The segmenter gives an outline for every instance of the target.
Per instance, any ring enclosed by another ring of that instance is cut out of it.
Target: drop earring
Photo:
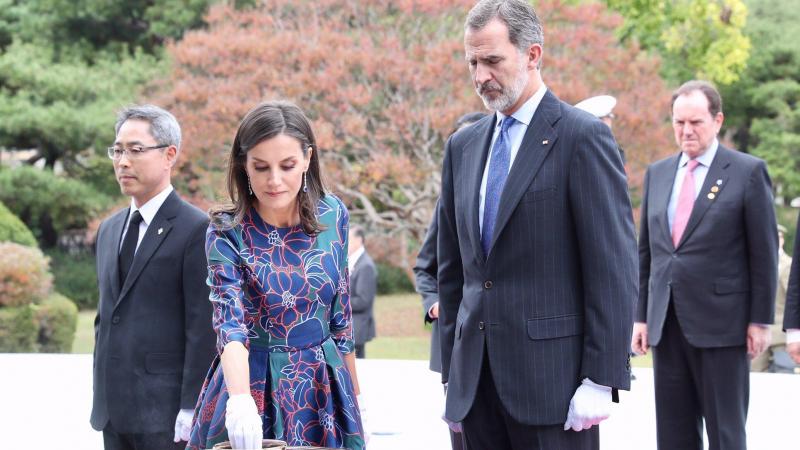
[[[302,191],[305,193],[309,192],[308,191],[307,175],[307,171],[304,171],[303,174],[303,186]]]
[[[253,193],[249,177],[248,178],[248,187],[249,195],[252,196],[253,196]]]

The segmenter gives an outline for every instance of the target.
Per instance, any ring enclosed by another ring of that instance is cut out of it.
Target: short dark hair
[[[351,222],[350,226],[349,231],[359,238],[363,241],[365,242],[366,240],[366,233],[365,228],[357,224],[352,224]]]
[[[722,99],[717,89],[710,82],[702,80],[691,80],[686,82],[673,92],[671,103],[671,110],[674,106],[674,104],[678,97],[691,94],[692,92],[699,91],[707,98],[708,103],[709,112],[713,118],[719,113],[722,112]]]
[[[542,24],[530,3],[524,0],[480,0],[469,12],[465,24],[465,28],[475,31],[483,29],[491,20],[497,18],[507,26],[509,35],[509,40],[520,52],[525,52],[534,44],[544,45],[544,36]]]

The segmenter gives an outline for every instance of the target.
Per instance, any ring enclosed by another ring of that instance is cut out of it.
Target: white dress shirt
[[[543,83],[538,90],[514,113],[511,115],[516,121],[509,127],[508,132],[511,146],[509,158],[509,173],[521,145],[522,141],[536,111],[547,90],[546,86]],[[491,157],[492,150],[501,130],[501,125],[506,116],[500,112],[496,111],[496,125],[490,145],[489,152],[484,170],[480,188],[479,221],[479,226],[482,233],[486,188]]]
[[[137,208],[132,198],[131,202],[130,211],[123,232],[118,251],[121,251],[121,247],[130,224],[130,220],[133,213],[138,210],[142,216],[142,220],[139,225],[139,231],[136,249],[137,249],[145,234],[149,225],[166,199],[174,189],[171,184],[139,208]]]
[[[668,206],[668,218],[670,232],[672,229],[678,200],[687,168],[687,164],[690,158],[683,152],[681,155]],[[696,158],[699,164],[694,170],[695,188],[695,198],[699,195],[710,166],[717,152],[718,146],[718,140],[715,138],[710,147],[703,154]]]
[[[365,247],[363,246],[352,253],[348,258],[348,267],[350,275],[352,275],[355,267],[359,259],[365,252]]]

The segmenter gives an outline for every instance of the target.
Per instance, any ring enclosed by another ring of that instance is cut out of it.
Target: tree
[[[737,80],[747,64],[751,46],[743,31],[748,10],[742,0],[604,0],[608,7],[619,12],[626,18],[619,32],[623,40],[636,39],[644,49],[656,51],[664,59],[663,76],[676,85],[693,78],[707,79],[719,84],[729,84]]]
[[[727,133],[732,136],[739,150],[751,153],[764,159],[767,163],[777,194],[787,202],[800,194],[800,48],[796,44],[800,39],[800,1],[758,0],[748,0],[748,6],[751,13],[745,32],[758,50],[752,54],[748,67],[738,82],[722,89]]]
[[[13,150],[34,149],[38,152],[29,162],[43,159],[51,168],[58,159],[73,163],[77,153],[93,146],[100,153],[113,139],[114,112],[123,105],[134,101],[140,88],[166,65],[160,58],[164,42],[171,38],[179,38],[186,28],[203,26],[202,17],[211,0],[133,0],[122,2],[111,2],[104,0],[0,0],[0,146]]]
[[[175,65],[170,78],[153,86],[151,97],[175,111],[184,128],[185,146],[178,173],[195,196],[213,200],[223,198],[224,166],[237,123],[261,99],[288,98],[299,104],[312,119],[326,173],[334,191],[346,197],[354,221],[363,222],[392,238],[379,241],[393,250],[395,264],[408,268],[415,252],[414,244],[422,239],[439,191],[439,174],[444,144],[458,115],[483,108],[471,85],[463,54],[463,22],[472,0],[424,1],[272,0],[253,10],[241,11],[222,5],[213,7],[206,19],[209,28],[190,32],[169,49]],[[629,151],[632,177],[640,185],[643,166],[670,146],[662,132],[668,110],[668,95],[658,76],[658,61],[641,53],[634,44],[619,45],[612,33],[621,20],[607,13],[602,5],[567,6],[553,0],[539,3],[546,27],[545,78],[549,86],[571,104],[596,93],[611,93],[620,97],[618,138]]]

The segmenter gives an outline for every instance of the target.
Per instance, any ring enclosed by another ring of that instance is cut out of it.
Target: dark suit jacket
[[[786,302],[784,311],[783,330],[792,329],[800,329],[800,218],[799,216],[797,228],[798,232],[795,235],[793,257],[786,297]]]
[[[350,302],[352,310],[354,340],[356,345],[362,345],[376,337],[376,332],[373,309],[377,288],[377,269],[369,254],[365,251],[355,264],[353,272],[350,277]]]
[[[630,388],[629,351],[633,309],[637,293],[636,240],[624,169],[611,130],[598,119],[565,103],[548,91],[533,116],[502,192],[489,254],[484,256],[480,243],[479,214],[479,192],[496,118],[494,114],[454,134],[447,142],[443,167],[438,242],[438,269],[443,380],[449,383],[446,411],[448,419],[461,422],[472,406],[486,347],[493,378],[502,404],[517,422],[533,425],[564,424],[572,395],[584,377],[613,388]]]
[[[419,251],[414,268],[416,290],[422,297],[422,302],[424,313],[424,322],[432,324],[430,355],[430,361],[429,366],[430,370],[441,373],[442,369],[438,319],[433,319],[427,313],[433,305],[439,301],[437,277],[438,268],[436,251],[438,230],[437,203],[432,220],[423,243]]]
[[[124,433],[153,433],[173,430],[178,409],[193,409],[206,373],[215,354],[215,335],[211,324],[212,308],[205,280],[208,272],[204,246],[208,218],[203,212],[185,202],[173,191],[159,209],[141,242],[124,285],[120,287],[118,277],[118,255],[121,235],[129,213],[129,208],[120,211],[102,223],[98,231],[96,244],[97,272],[100,297],[95,325],[94,392],[91,423],[95,430],[102,430],[110,420],[117,431]]]
[[[648,338],[650,345],[658,346],[670,299],[674,302],[674,309],[684,335],[693,346],[702,348],[745,345],[748,323],[772,324],[777,280],[778,242],[770,183],[765,162],[746,154],[732,151],[720,145],[693,208],[686,228],[677,248],[673,245],[667,212],[680,154],[658,161],[650,166],[645,175],[639,247],[640,261],[640,285],[636,321],[648,323]],[[708,198],[714,185],[718,190],[712,199]]]

